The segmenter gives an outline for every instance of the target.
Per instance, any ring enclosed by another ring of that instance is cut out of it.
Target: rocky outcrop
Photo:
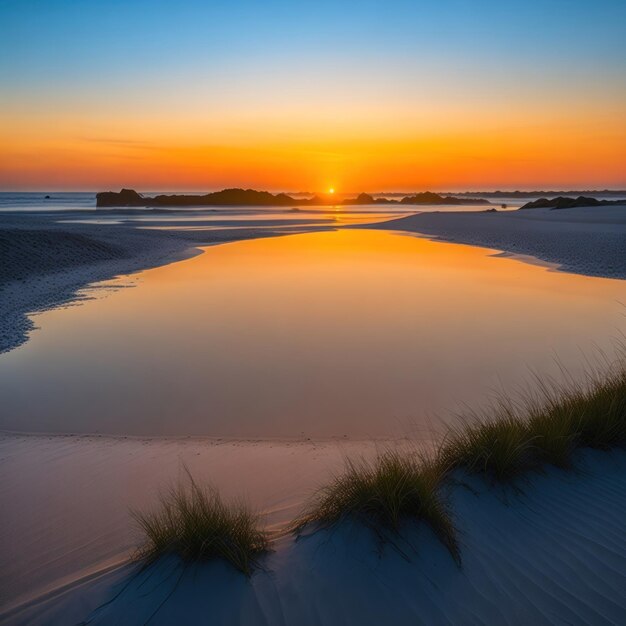
[[[453,196],[442,196],[436,193],[430,192],[427,191],[404,197],[400,202],[402,204],[429,205],[434,205],[443,204],[447,205],[482,204],[490,204],[490,202],[481,198],[471,198],[473,199],[460,198]]]
[[[285,194],[278,194],[274,195],[268,192],[249,189],[243,189],[233,188],[203,195],[185,195],[181,194],[167,195],[160,195],[153,197],[144,196],[132,189],[122,189],[119,193],[113,192],[101,192],[96,195],[96,207],[170,207],[193,206],[287,206],[299,203]]]
[[[343,205],[359,205],[376,204],[377,202],[372,196],[366,193],[360,193],[356,198],[352,198],[344,199],[342,202]]]
[[[200,196],[188,195],[160,195],[151,200],[151,206],[285,206],[298,204],[298,201],[283,193],[275,195],[265,191],[258,191],[250,189],[230,188]]]
[[[626,204],[626,199],[622,200],[597,200],[596,198],[581,196],[575,198],[561,196],[554,198],[541,198],[535,201],[528,202],[519,209],[534,209],[538,208],[561,209],[567,209],[577,207],[589,207],[611,205],[622,205]]]
[[[134,190],[130,189],[123,189],[119,192],[101,192],[96,194],[96,207],[135,207],[146,206],[149,199],[145,198]]]

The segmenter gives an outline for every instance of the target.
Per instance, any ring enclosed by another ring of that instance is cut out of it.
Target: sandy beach
[[[327,441],[234,441],[211,439],[142,439],[121,437],[4,435],[0,439],[0,453],[3,481],[1,501],[15,504],[4,508],[0,551],[6,564],[2,571],[0,604],[4,607],[38,602],[55,589],[83,584],[82,578],[115,564],[125,564],[137,544],[138,534],[129,515],[130,508],[150,506],[160,490],[166,489],[184,476],[184,463],[199,480],[213,482],[230,498],[244,497],[256,509],[260,510],[269,529],[278,532],[294,517],[305,496],[341,467],[346,454],[371,452],[378,444],[359,442]],[[250,478],[243,485],[241,475]]]
[[[194,622],[208,614],[220,624],[379,624],[382,620],[397,624],[468,623],[535,624],[619,624],[626,619],[623,585],[626,556],[622,519],[626,513],[626,458],[622,452],[587,452],[578,456],[574,473],[554,469],[531,476],[515,489],[497,488],[478,478],[462,477],[450,496],[464,556],[460,568],[426,527],[409,530],[399,545],[380,547],[365,528],[345,524],[331,532],[310,533],[297,540],[283,529],[313,490],[342,468],[344,456],[371,455],[377,447],[370,442],[169,441],[79,437],[1,436],[2,501],[14,503],[3,511],[2,553],[7,556],[2,574],[2,624],[118,624]],[[263,518],[278,540],[250,581],[221,562],[181,569],[176,561],[165,561],[143,573],[129,559],[138,540],[127,507],[146,506],[158,490],[181,477],[185,461],[198,479],[215,483],[227,497],[243,497],[262,512]]]

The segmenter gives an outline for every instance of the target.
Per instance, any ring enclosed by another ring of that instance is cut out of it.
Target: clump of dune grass
[[[502,398],[486,418],[474,413],[461,423],[450,428],[444,439],[439,452],[440,463],[449,471],[460,468],[472,473],[483,474],[498,481],[509,481],[530,470],[539,468],[547,464],[566,469],[571,466],[574,452],[583,447],[606,449],[626,445],[626,361],[621,357],[605,368],[589,370],[582,382],[573,380],[560,384],[538,381],[538,392],[516,402]]]
[[[448,508],[440,489],[444,474],[438,463],[425,457],[418,457],[392,450],[380,454],[372,461],[346,461],[346,470],[316,494],[303,514],[294,524],[294,531],[299,532],[307,525],[326,528],[331,527],[346,519],[352,519],[363,523],[375,532],[381,540],[385,540],[387,531],[397,534],[403,521],[425,522],[447,548],[456,561],[460,563],[460,554],[455,531]]]
[[[572,464],[572,457],[580,441],[575,428],[576,414],[568,403],[564,403],[562,398],[556,397],[536,406],[530,406],[525,426],[527,432],[526,436],[532,447],[532,460],[537,467],[543,464],[553,465],[562,469],[569,469]]]
[[[549,462],[559,465],[559,456],[563,449],[563,456],[577,448],[586,447],[601,449],[626,446],[626,363],[621,359],[609,369],[588,372],[585,382],[581,385],[576,386],[570,383],[565,387],[553,386],[553,388],[542,387],[543,403],[529,411],[528,425],[530,433],[536,437],[535,445],[544,455]]]
[[[149,512],[132,512],[133,516],[146,537],[146,542],[139,550],[137,556],[149,563],[164,555],[175,554],[185,561],[204,561],[214,559],[224,559],[248,577],[257,564],[259,556],[269,548],[269,542],[266,533],[260,528],[258,517],[244,503],[230,504],[224,503],[218,491],[211,487],[200,487],[187,471],[188,484],[179,483],[161,496],[157,508]]]
[[[450,427],[439,450],[439,463],[448,471],[461,468],[471,473],[481,473],[500,481],[511,480],[529,468],[532,463],[532,443],[525,420],[518,415],[512,406],[505,401],[501,401],[496,410],[486,417],[475,414],[471,415],[468,421]]]

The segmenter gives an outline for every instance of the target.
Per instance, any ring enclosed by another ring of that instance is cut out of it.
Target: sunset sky
[[[158,1],[0,0],[0,190],[67,189],[211,190],[231,186],[284,190],[392,191],[516,188],[626,188],[626,0],[456,0],[393,2]]]

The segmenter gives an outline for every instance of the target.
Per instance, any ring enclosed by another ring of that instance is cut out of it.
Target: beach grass
[[[439,455],[442,463],[448,470],[463,469],[471,473],[483,474],[498,481],[510,481],[527,471],[551,465],[565,469],[571,468],[574,452],[581,448],[609,449],[626,446],[626,362],[620,352],[620,357],[603,369],[589,369],[581,382],[570,380],[562,384],[538,381],[536,392],[515,402],[504,397],[486,419],[475,413],[449,429],[443,440]]]
[[[387,531],[398,534],[402,522],[409,520],[426,523],[447,548],[455,559],[460,562],[460,553],[454,528],[446,502],[440,489],[445,474],[437,462],[423,456],[408,455],[395,450],[387,450],[377,456],[374,460],[346,461],[346,470],[316,494],[303,514],[294,522],[294,530],[300,533],[307,525],[329,528],[348,518],[361,522],[374,531],[381,540],[385,541]]]
[[[457,425],[450,426],[439,449],[438,457],[441,465],[448,472],[461,468],[471,473],[481,473],[500,481],[511,480],[528,469],[532,460],[532,442],[529,438],[525,421],[517,415],[512,407],[503,401],[500,405],[499,410],[487,416],[473,414]]]
[[[470,413],[448,428],[436,450],[428,457],[414,450],[389,449],[371,461],[346,461],[346,470],[316,492],[292,528],[299,534],[306,526],[329,528],[349,518],[363,522],[384,540],[387,532],[399,533],[403,519],[427,523],[459,563],[460,559],[459,545],[443,489],[458,472],[481,475],[492,482],[511,483],[521,476],[549,465],[565,469],[572,468],[575,451],[581,448],[609,449],[626,446],[626,360],[621,352],[618,359],[605,368],[589,370],[583,381],[558,384],[540,381],[535,391],[518,400],[502,397],[487,411]]]
[[[517,400],[502,397],[487,411],[470,413],[448,429],[440,444],[429,454],[407,446],[388,448],[371,459],[346,460],[345,469],[314,494],[299,517],[291,525],[291,530],[299,535],[306,527],[330,528],[348,519],[362,523],[384,542],[401,533],[405,522],[423,523],[429,526],[457,562],[461,563],[461,553],[446,494],[449,486],[458,473],[481,475],[493,482],[511,483],[521,476],[549,465],[565,469],[572,467],[576,450],[583,448],[609,449],[626,446],[626,360],[622,356],[605,369],[590,371],[582,382],[562,384],[538,381],[535,391]],[[162,495],[155,511],[133,514],[147,539],[138,555],[150,562],[163,555],[175,553],[185,561],[223,559],[248,576],[262,553],[269,549],[269,536],[260,528],[258,516],[243,504],[225,504],[216,490],[210,487],[200,487],[187,471],[189,483],[178,485]]]
[[[175,554],[185,562],[223,559],[232,565],[248,577],[258,563],[258,558],[269,549],[269,541],[265,532],[260,528],[259,519],[244,503],[225,504],[217,490],[211,487],[200,487],[187,470],[188,484],[180,483],[160,496],[158,506],[150,512],[131,512],[146,539],[145,543],[139,550],[137,556],[149,563],[166,554]]]

